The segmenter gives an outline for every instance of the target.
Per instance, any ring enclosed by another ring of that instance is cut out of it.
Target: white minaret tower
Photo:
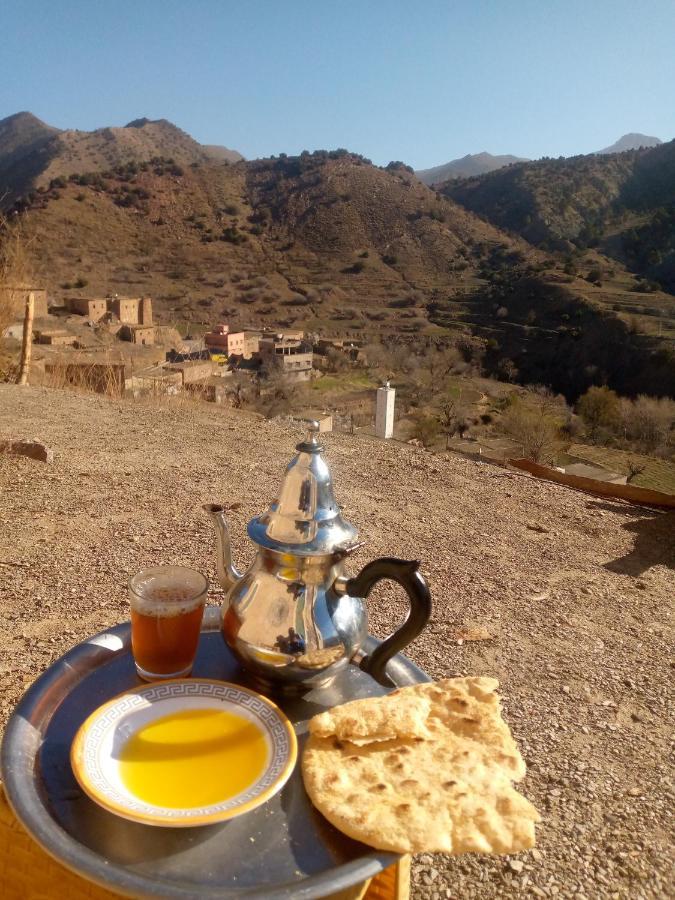
[[[391,387],[388,380],[384,385],[377,390],[376,409],[376,424],[375,428],[377,436],[383,439],[391,438],[393,434],[394,417],[395,397],[395,389]]]

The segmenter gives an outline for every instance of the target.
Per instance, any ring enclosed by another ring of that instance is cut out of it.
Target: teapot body
[[[279,493],[266,512],[248,522],[247,533],[258,549],[252,566],[242,575],[233,564],[225,507],[211,503],[205,506],[216,528],[218,577],[226,595],[222,623],[224,639],[263,692],[282,690],[300,693],[327,684],[356,657],[367,635],[366,597],[378,581],[388,578],[403,586],[411,607],[403,624],[368,656],[358,659],[359,666],[382,684],[392,683],[385,669],[388,661],[418,635],[432,614],[428,586],[418,570],[419,562],[384,557],[371,561],[352,579],[343,574],[344,561],[359,547],[357,529],[343,518],[333,492],[332,478],[317,439],[320,424],[311,420],[307,438],[296,446],[297,454],[288,466]]]
[[[225,599],[222,624],[224,639],[257,685],[267,691],[303,692],[330,682],[358,652],[367,634],[367,613],[362,598],[352,596],[344,590],[343,557],[330,555],[303,557],[260,547],[251,567],[231,587]]]

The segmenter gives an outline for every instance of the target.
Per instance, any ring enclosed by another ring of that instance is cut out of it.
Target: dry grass
[[[32,252],[33,239],[23,218],[11,222],[0,212],[0,335],[15,317],[13,307],[14,297],[13,286],[30,283],[33,279],[34,271]]]
[[[675,462],[664,459],[656,459],[652,457],[630,451],[583,444],[572,444],[567,451],[570,455],[580,458],[604,467],[620,474],[627,474],[629,470],[629,463],[636,463],[645,469],[631,481],[637,486],[652,489],[675,495]]]

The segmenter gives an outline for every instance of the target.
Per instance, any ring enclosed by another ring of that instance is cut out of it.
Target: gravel
[[[536,849],[511,858],[422,854],[413,861],[413,897],[428,900],[533,896],[569,898],[661,898],[673,895],[672,786],[668,754],[672,731],[672,603],[675,560],[675,515],[597,498],[456,456],[435,456],[415,447],[336,433],[325,438],[339,502],[368,544],[350,564],[351,572],[378,554],[420,559],[436,605],[430,625],[407,653],[435,678],[458,674],[492,675],[500,679],[506,716],[529,766],[521,788],[543,814]],[[207,502],[241,503],[230,515],[237,565],[250,563],[254,551],[244,534],[247,520],[268,507],[299,437],[296,426],[206,404],[123,402],[73,393],[0,385],[0,439],[41,440],[55,451],[53,464],[0,454],[0,722],[2,726],[26,686],[74,642],[127,617],[125,580],[143,566],[181,562],[205,570],[215,585],[214,536],[200,505]],[[382,637],[405,616],[406,601],[396,586],[381,585],[369,600],[371,630]],[[488,634],[485,640],[457,639],[460,633]],[[218,603],[223,595],[214,587],[211,600]]]

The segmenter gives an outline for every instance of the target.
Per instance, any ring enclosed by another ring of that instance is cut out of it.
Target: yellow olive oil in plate
[[[135,732],[123,746],[120,755],[120,776],[127,790],[140,800],[150,804],[172,808],[202,807],[227,801],[253,784],[263,772],[268,756],[268,749],[262,729],[238,714],[215,709],[192,709],[169,714],[151,722]]]

